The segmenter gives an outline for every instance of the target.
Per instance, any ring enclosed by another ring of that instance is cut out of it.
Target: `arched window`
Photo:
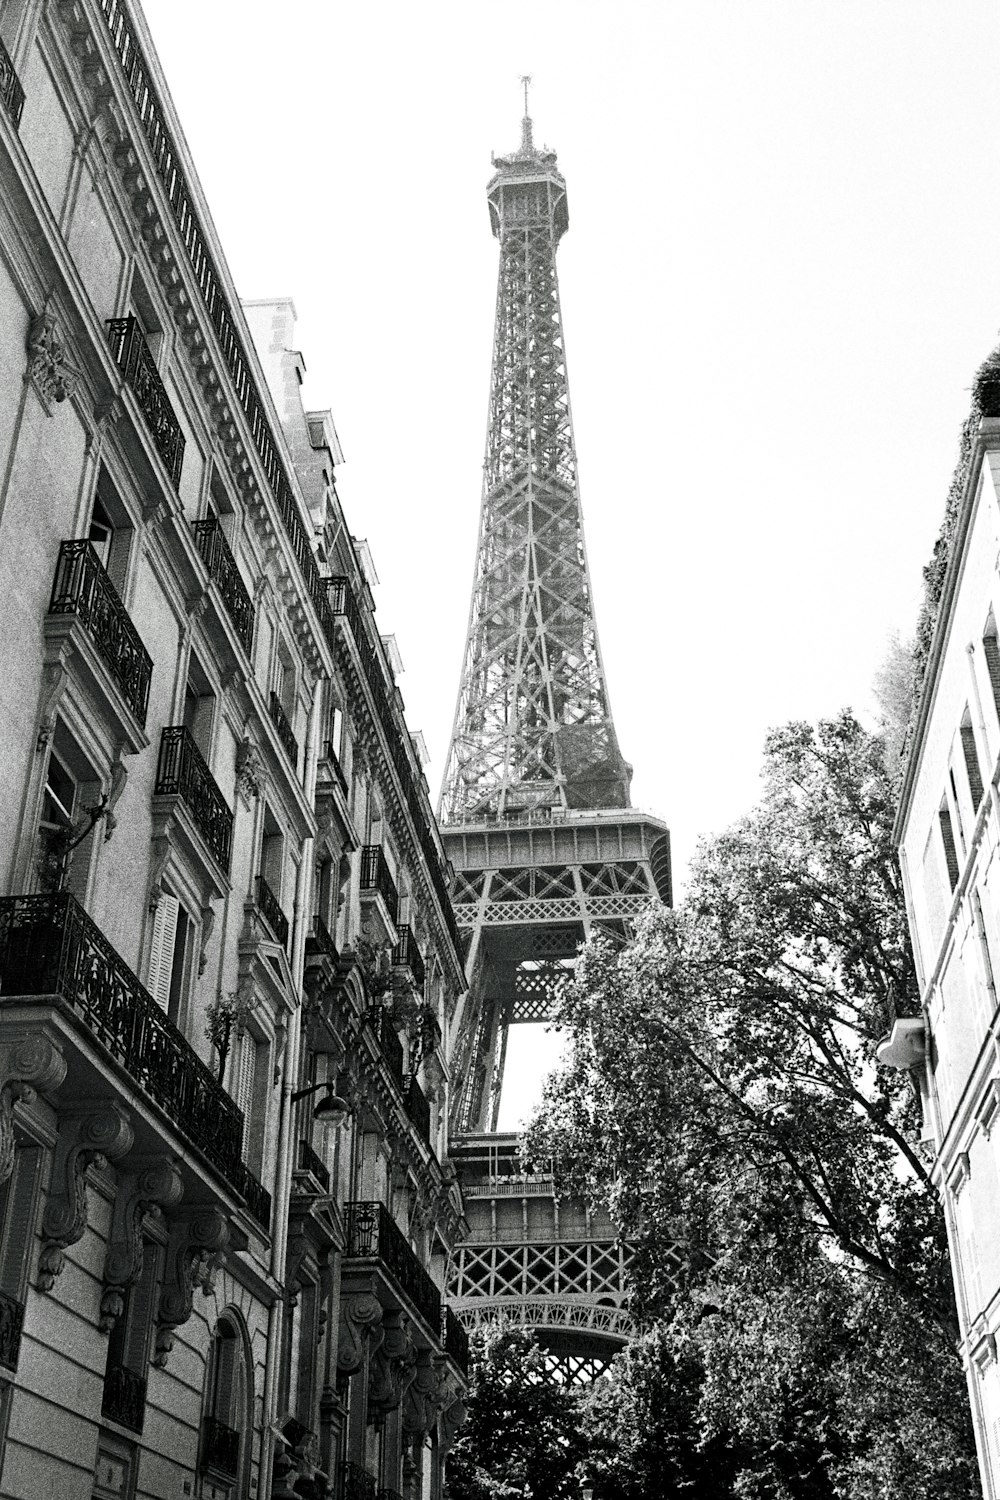
[[[240,1321],[230,1309],[219,1318],[213,1337],[207,1374],[202,1442],[201,1470],[233,1487],[231,1492],[235,1500],[248,1496],[253,1404],[252,1375],[247,1340]]]

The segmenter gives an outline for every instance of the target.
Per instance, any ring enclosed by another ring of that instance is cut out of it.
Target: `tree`
[[[449,1457],[447,1485],[449,1500],[509,1500],[580,1500],[577,1473],[585,1453],[577,1394],[553,1382],[546,1373],[545,1357],[530,1331],[501,1318],[474,1332],[470,1344],[471,1366],[467,1421]]]
[[[874,1047],[898,1014],[914,1013],[918,999],[891,833],[894,803],[881,737],[867,733],[849,712],[813,728],[802,723],[771,732],[766,743],[761,805],[737,825],[699,848],[684,905],[677,911],[651,910],[634,941],[617,952],[607,942],[592,942],[580,963],[557,1020],[572,1036],[571,1060],[549,1085],[525,1151],[536,1160],[553,1158],[564,1188],[605,1199],[637,1253],[632,1267],[636,1312],[688,1340],[701,1363],[700,1439],[723,1433],[745,1454],[731,1493],[753,1497],[865,1493],[857,1464],[884,1439],[883,1468],[904,1469],[883,1394],[895,1385],[928,1426],[919,1447],[944,1455],[941,1467],[919,1454],[913,1429],[904,1456],[924,1488],[894,1488],[894,1494],[964,1495],[973,1469],[962,1379],[953,1351],[956,1332],[947,1251],[935,1190],[917,1145],[919,1104],[907,1078],[875,1069]],[[891,1340],[907,1348],[906,1380],[892,1377]]]

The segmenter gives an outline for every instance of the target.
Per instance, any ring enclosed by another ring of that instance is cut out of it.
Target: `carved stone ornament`
[[[13,1118],[14,1106],[19,1102],[28,1105],[34,1102],[36,1091],[57,1088],[66,1077],[66,1063],[61,1051],[51,1039],[41,1031],[26,1031],[9,1037],[0,1049],[0,1186],[9,1179],[13,1170],[16,1146]]]
[[[40,1256],[37,1286],[40,1291],[49,1291],[65,1266],[65,1248],[81,1239],[87,1224],[87,1200],[86,1171],[92,1164],[101,1167],[122,1157],[132,1148],[134,1134],[128,1115],[115,1100],[109,1100],[89,1112],[66,1117],[62,1125],[53,1163],[52,1184],[42,1219],[43,1248]]]
[[[108,788],[104,800],[105,842],[110,840],[117,826],[117,820],[114,809],[124,790],[127,779],[127,768],[122,757],[122,752],[120,751],[112,767]]]
[[[386,1310],[383,1319],[384,1337],[377,1349],[373,1350],[369,1364],[368,1395],[368,1421],[379,1425],[392,1412],[400,1407],[405,1393],[414,1378],[417,1359],[417,1352],[408,1331],[408,1319],[398,1310]]]
[[[384,1336],[382,1327],[383,1309],[377,1298],[370,1292],[341,1297],[338,1348],[338,1373],[348,1378],[358,1372],[364,1365],[366,1350],[377,1348]]]
[[[81,374],[68,358],[66,344],[53,314],[44,306],[42,311],[33,321],[29,330],[27,344],[28,361],[27,374],[44,400],[60,403],[73,394]]]
[[[104,1287],[101,1299],[99,1325],[102,1331],[110,1332],[123,1311],[127,1290],[138,1282],[142,1272],[144,1250],[142,1232],[143,1219],[148,1215],[162,1217],[164,1209],[173,1208],[180,1202],[184,1189],[176,1161],[162,1156],[128,1174],[120,1175],[104,1269]]]
[[[443,1457],[447,1455],[454,1443],[459,1429],[467,1421],[468,1412],[463,1399],[460,1396],[443,1409],[439,1421],[439,1439],[438,1452]]]
[[[266,789],[267,780],[263,762],[259,749],[248,736],[244,736],[236,752],[236,784],[238,792],[248,807],[253,800],[259,798]]]
[[[438,1410],[439,1376],[434,1364],[432,1353],[428,1348],[417,1352],[413,1376],[404,1395],[402,1418],[404,1432],[422,1439],[429,1433],[435,1422]]]
[[[46,748],[54,731],[59,703],[68,682],[68,670],[61,653],[59,659],[46,662],[42,669],[38,727],[36,741],[36,752],[41,752]]]
[[[152,1363],[158,1368],[164,1367],[174,1342],[174,1331],[189,1318],[193,1309],[194,1291],[200,1287],[204,1295],[210,1295],[214,1289],[216,1272],[224,1261],[230,1238],[230,1223],[219,1209],[205,1208],[173,1222],[167,1251],[165,1275],[159,1301],[156,1340]]]

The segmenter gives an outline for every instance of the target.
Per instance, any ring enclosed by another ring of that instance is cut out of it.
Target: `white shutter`
[[[236,1102],[243,1115],[245,1124],[244,1139],[244,1151],[246,1151],[248,1128],[252,1110],[257,1047],[254,1039],[249,1031],[244,1031],[241,1041],[239,1069],[236,1094]]]
[[[155,912],[147,986],[156,1003],[166,1012],[169,1006],[170,985],[178,921],[179,903],[178,898],[162,893]]]

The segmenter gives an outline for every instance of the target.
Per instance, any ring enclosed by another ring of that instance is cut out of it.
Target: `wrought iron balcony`
[[[330,1176],[329,1171],[313,1148],[309,1141],[301,1138],[298,1143],[298,1167],[299,1171],[310,1174],[315,1179],[323,1193],[330,1193]]]
[[[328,959],[334,964],[338,964],[339,956],[334,940],[322,919],[317,912],[312,918],[306,942],[306,952],[307,960],[311,957],[323,957]]]
[[[460,1319],[449,1305],[442,1305],[441,1343],[445,1353],[466,1377],[468,1375],[469,1355],[469,1338],[468,1333]]]
[[[147,1382],[141,1375],[123,1366],[109,1363],[106,1371],[103,1390],[102,1415],[137,1434],[142,1434],[144,1422]]]
[[[1,40],[0,42],[0,100],[11,119],[16,130],[19,126],[25,100],[25,94],[15,71],[12,60]]]
[[[189,810],[198,830],[218,864],[228,873],[231,850],[233,815],[188,729],[183,725],[165,727],[162,732],[155,795],[179,795]]]
[[[437,1333],[440,1327],[441,1303],[439,1291],[382,1202],[356,1201],[346,1204],[346,1236],[345,1263],[352,1259],[374,1260],[387,1272],[397,1288],[405,1294],[432,1331]]]
[[[326,740],[324,744],[322,761],[329,767],[334,779],[340,787],[345,797],[349,797],[350,791],[347,779],[336,753],[332,741]]]
[[[414,983],[422,990],[425,980],[425,965],[416,940],[411,928],[408,924],[397,924],[398,941],[393,951],[392,959],[393,965],[409,967]]]
[[[407,1076],[404,1098],[404,1103],[407,1114],[425,1143],[430,1145],[431,1114],[430,1106],[415,1076],[411,1074]]]
[[[395,922],[399,901],[398,892],[381,847],[375,846],[363,846],[361,868],[361,892],[376,892],[383,900],[387,908],[391,919]]]
[[[236,1479],[238,1474],[240,1438],[240,1433],[213,1417],[206,1417],[203,1431],[201,1465],[202,1470],[209,1470],[227,1479]]]
[[[241,1156],[243,1123],[240,1111],[176,1026],[170,1021],[73,896],[67,893],[0,897],[0,993],[8,1006],[14,997],[55,996],[78,1016],[99,1044],[129,1076],[135,1085],[165,1113],[175,1130],[213,1163],[230,1185],[245,1198],[268,1196],[245,1167]]]
[[[291,761],[293,768],[297,769],[298,759],[298,744],[279,698],[273,690],[270,695],[270,715],[283,748]]]
[[[55,615],[72,615],[80,620],[140,725],[145,726],[152,669],[152,661],[96,552],[88,539],[61,542],[48,613]]]
[[[340,1490],[340,1500],[377,1500],[377,1481],[362,1466],[350,1461],[342,1461],[339,1466]]]
[[[384,1487],[377,1491],[376,1500],[404,1500],[399,1492],[392,1488]]]
[[[252,599],[244,583],[218,520],[211,518],[193,523],[196,545],[209,574],[219,589],[226,610],[248,657],[251,656],[254,624],[254,607]]]
[[[127,318],[107,320],[112,355],[132,389],[149,429],[154,444],[167,469],[174,487],[178,486],[182,468],[185,440],[137,319],[131,315]]]
[[[0,1367],[13,1372],[17,1368],[24,1313],[24,1307],[22,1303],[8,1294],[0,1292]]]
[[[281,947],[287,951],[289,928],[288,920],[281,908],[277,898],[263,875],[258,875],[256,880],[257,906]]]
[[[242,1160],[229,1177],[233,1185],[246,1202],[247,1211],[266,1233],[270,1233],[272,1202],[271,1195],[253,1175]]]
[[[398,1035],[390,1012],[380,1005],[375,1004],[367,1012],[365,1018],[379,1044],[380,1051],[402,1095],[404,1086],[404,1057],[403,1046]]]

